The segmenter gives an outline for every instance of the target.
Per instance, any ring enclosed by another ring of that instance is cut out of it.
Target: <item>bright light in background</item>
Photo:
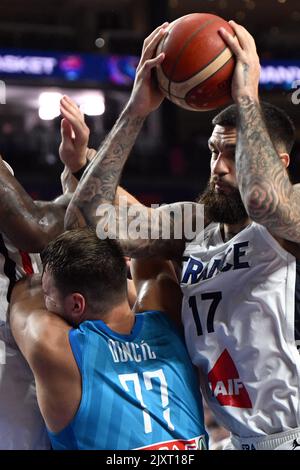
[[[71,98],[76,102],[80,109],[85,115],[92,116],[98,116],[102,115],[105,111],[105,107],[104,94],[99,91],[82,91],[75,93],[70,93]],[[60,115],[60,101],[63,95],[63,93],[57,92],[46,91],[39,94],[39,109],[38,113],[41,120],[52,120]]]
[[[96,47],[100,48],[104,47],[105,43],[105,42],[104,38],[100,37],[96,39],[95,42]]]
[[[40,119],[45,120],[52,120],[60,115],[60,100],[63,95],[58,92],[42,92],[39,96],[39,115]]]
[[[80,108],[81,111],[85,114],[89,116],[97,116],[102,115],[105,111],[105,107],[104,96],[102,93],[98,92],[94,94],[88,94],[84,95],[78,100]]]

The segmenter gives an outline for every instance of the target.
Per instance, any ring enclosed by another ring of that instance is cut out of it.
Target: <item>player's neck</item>
[[[113,308],[102,320],[106,323],[109,328],[113,331],[120,334],[130,334],[134,325],[135,320],[135,316],[130,307],[127,300]]]
[[[226,242],[231,239],[237,234],[240,232],[251,223],[251,220],[248,218],[240,222],[235,224],[221,224],[220,227],[222,238],[223,238],[224,242]]]

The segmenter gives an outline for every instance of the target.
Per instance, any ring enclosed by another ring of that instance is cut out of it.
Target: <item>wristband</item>
[[[90,162],[89,161],[88,159],[86,163],[80,170],[79,170],[76,172],[72,172],[72,174],[79,182],[84,172],[88,166]]]

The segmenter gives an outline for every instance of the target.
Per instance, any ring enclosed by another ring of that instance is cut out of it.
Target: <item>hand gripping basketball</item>
[[[242,26],[230,20],[230,24],[234,31],[236,36],[234,38],[227,33],[223,28],[220,29],[220,33],[226,43],[236,57],[236,65],[232,81],[232,97],[235,102],[237,102],[241,99],[247,97],[258,101],[258,90],[260,74],[260,67],[259,58],[256,49],[255,41],[248,31]]]
[[[158,43],[165,33],[168,23],[164,23],[153,31],[145,40],[143,45],[142,54],[136,72],[132,93],[128,104],[132,112],[141,117],[145,117],[159,106],[163,100],[164,96],[158,88],[156,83],[153,79],[152,72],[153,68],[157,67],[164,59],[164,54],[162,53],[155,57],[155,53]]]
[[[220,35],[218,30],[222,27],[227,31],[229,36],[234,34],[233,30],[228,22],[216,15],[200,13],[193,13],[177,19],[170,24],[165,35],[160,42],[157,49],[157,54],[165,52],[165,60],[157,68],[157,75],[160,88],[167,98],[176,104],[187,109],[197,111],[205,111],[214,109],[226,104],[231,100],[231,79],[235,65],[234,55]]]

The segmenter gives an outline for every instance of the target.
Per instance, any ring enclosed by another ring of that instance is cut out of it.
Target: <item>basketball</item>
[[[227,21],[213,14],[199,13],[194,13],[178,18],[167,27],[167,32],[158,45],[157,54],[164,52],[165,58],[161,65],[157,67],[157,76],[159,87],[169,100],[183,108],[196,111],[206,111],[215,109],[228,103],[231,99],[231,79],[235,65],[234,56],[218,32],[221,26],[233,35],[233,30]]]

